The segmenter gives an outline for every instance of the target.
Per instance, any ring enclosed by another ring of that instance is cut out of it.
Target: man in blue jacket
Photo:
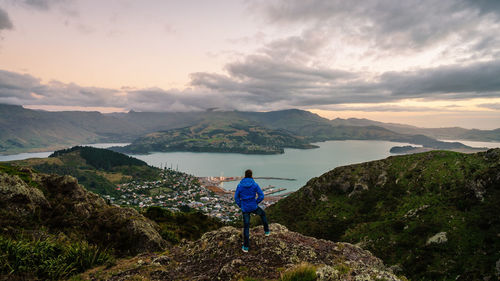
[[[249,246],[249,236],[250,216],[251,212],[260,216],[264,227],[265,236],[269,236],[270,233],[268,224],[265,213],[258,205],[264,198],[264,194],[259,186],[252,177],[252,170],[245,170],[245,178],[242,179],[238,185],[234,196],[236,204],[241,208],[243,214],[244,230],[244,243],[242,247],[243,252],[248,252]],[[256,195],[258,195],[256,200]]]

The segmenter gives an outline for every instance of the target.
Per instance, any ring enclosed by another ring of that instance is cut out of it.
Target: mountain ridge
[[[458,139],[462,138],[475,140],[500,141],[500,129],[492,130],[473,130],[448,128],[434,129],[414,129],[410,126],[398,126],[370,120],[361,123],[340,119],[329,120],[318,115],[304,110],[294,109],[266,112],[220,111],[190,112],[145,112],[109,113],[69,111],[53,112],[27,109],[20,106],[0,104],[0,153],[8,154],[31,151],[49,151],[86,143],[105,142],[129,142],[150,133],[192,126],[205,120],[227,120],[228,118],[249,120],[269,129],[284,129],[311,142],[330,140],[365,139],[387,140],[391,141],[412,140],[412,136],[419,134],[436,138]],[[448,130],[453,132],[437,134]]]

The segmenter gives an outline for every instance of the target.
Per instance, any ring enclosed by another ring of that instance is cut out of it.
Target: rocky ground
[[[270,280],[277,279],[285,272],[305,263],[315,266],[318,280],[406,280],[396,276],[377,258],[367,251],[348,243],[337,243],[305,236],[291,231],[279,224],[270,224],[271,233],[270,237],[265,237],[261,226],[251,229],[251,240],[250,251],[246,253],[241,252],[241,230],[233,227],[226,227],[204,234],[201,239],[193,242],[186,242],[160,254],[145,254],[129,259],[119,260],[114,266],[106,268],[102,267],[93,269],[79,276],[85,280],[238,280],[248,277]]]

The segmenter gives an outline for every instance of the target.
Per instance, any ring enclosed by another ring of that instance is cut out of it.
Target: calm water
[[[285,149],[285,154],[273,155],[251,155],[227,153],[157,152],[146,155],[130,155],[146,162],[150,165],[158,167],[169,167],[198,176],[224,176],[228,177],[243,175],[245,169],[252,169],[255,177],[274,177],[295,179],[294,181],[274,180],[266,180],[258,179],[257,182],[263,187],[270,185],[287,188],[287,191],[294,191],[303,186],[310,179],[318,176],[336,167],[356,163],[380,159],[390,156],[389,149],[394,146],[408,145],[409,144],[383,141],[365,141],[350,140],[346,141],[331,141],[316,143],[321,148],[304,150],[300,149]],[[0,155],[0,161],[20,160],[29,158],[49,156],[52,152],[41,152],[39,153],[25,153],[13,155]],[[101,143],[86,145],[102,148],[128,145],[125,143]],[[237,182],[225,182],[223,188],[232,189],[236,188]]]
[[[8,161],[21,160],[31,158],[45,158],[47,157],[53,153],[53,150],[48,152],[24,153],[15,154],[11,155],[0,155],[0,162],[3,161]],[[113,146],[125,146],[129,144],[130,143],[97,143],[93,144],[82,144],[82,146],[89,146],[99,148],[107,148]]]
[[[472,147],[479,147],[496,148],[500,148],[500,142],[483,142],[477,141],[459,140],[444,140],[442,141],[451,142],[459,142]]]
[[[296,149],[285,149],[285,154],[273,155],[252,155],[224,153],[158,152],[147,155],[131,155],[154,166],[161,167],[169,167],[198,176],[224,176],[228,177],[243,175],[245,169],[252,169],[255,177],[269,177],[292,178],[296,181],[270,180],[256,180],[263,187],[270,185],[287,188],[287,191],[294,191],[301,187],[310,179],[318,176],[338,166],[380,159],[390,156],[389,149],[397,145],[407,145],[409,144],[383,141],[360,141],[351,140],[347,141],[331,141],[316,143],[321,148],[308,150]],[[226,182],[223,187],[227,189],[234,189],[238,182]]]

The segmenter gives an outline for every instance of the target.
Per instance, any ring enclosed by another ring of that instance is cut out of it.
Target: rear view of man
[[[243,214],[244,230],[244,243],[242,247],[243,252],[248,252],[249,248],[249,236],[250,216],[251,212],[260,216],[264,227],[265,237],[270,235],[269,228],[265,213],[258,205],[264,198],[264,194],[259,186],[252,177],[252,170],[245,170],[245,177],[239,183],[235,192],[235,201],[237,205],[241,208]],[[256,195],[258,196],[256,200]]]

